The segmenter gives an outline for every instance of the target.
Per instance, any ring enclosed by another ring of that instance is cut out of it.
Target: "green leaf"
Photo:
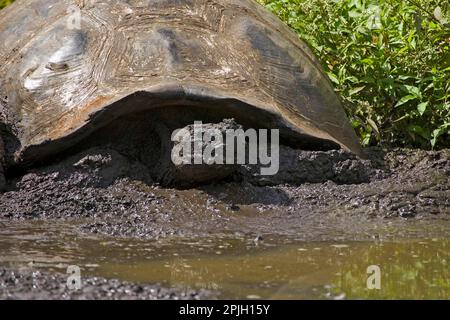
[[[349,92],[349,96],[351,96],[358,93],[358,92],[362,91],[365,87],[366,86],[360,86],[362,87],[358,87],[350,90]]]
[[[362,59],[360,62],[364,64],[371,65],[375,64],[374,63],[374,60],[370,58],[364,58],[366,59]]]
[[[398,107],[405,104],[410,101],[413,100],[417,99],[418,97],[414,95],[407,95],[403,97],[402,97],[395,106],[396,107]]]
[[[434,9],[433,14],[436,19],[441,22],[443,19],[442,13],[442,9],[439,6]]]
[[[420,89],[417,87],[408,85],[404,85],[404,87],[410,95],[413,95],[417,97],[420,97],[421,95]]]
[[[429,103],[430,102],[423,102],[419,104],[417,108],[421,116],[422,115],[425,113],[425,112]]]
[[[368,124],[371,126],[376,133],[378,137],[380,136],[380,132],[377,125],[376,124],[372,119],[367,119]]]
[[[431,144],[433,148],[434,148],[436,144],[439,137],[445,133],[447,129],[450,125],[450,123],[446,123],[439,128],[434,130],[432,134],[432,138],[430,141]]]
[[[337,77],[337,76],[330,72],[327,72],[328,77],[329,77],[332,82],[339,85],[340,83]]]
[[[431,136],[427,129],[424,128],[418,125],[410,125],[408,128],[410,132],[417,134],[423,138],[427,140],[431,138],[429,137]]]

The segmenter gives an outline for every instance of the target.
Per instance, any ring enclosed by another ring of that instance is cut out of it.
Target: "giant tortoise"
[[[284,142],[304,149],[320,149],[341,148],[360,155],[360,146],[341,104],[330,83],[310,49],[284,24],[253,0],[19,0],[0,12],[0,155],[1,161],[0,176],[53,158],[81,143],[90,137],[95,141],[97,129],[108,127],[112,138],[118,138],[113,132],[124,119],[146,119],[151,122],[168,123],[169,127],[181,127],[197,120],[219,122],[223,119],[232,118],[245,127],[278,128]],[[130,135],[134,134],[132,125],[127,127]],[[153,136],[147,135],[150,144]],[[5,184],[2,176],[0,184]]]

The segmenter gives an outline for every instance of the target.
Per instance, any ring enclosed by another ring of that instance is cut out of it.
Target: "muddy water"
[[[83,276],[98,276],[140,283],[159,283],[165,286],[198,289],[207,289],[217,292],[219,297],[225,298],[318,299],[387,298],[431,298],[450,299],[450,241],[447,233],[450,228],[450,222],[428,223],[412,222],[408,227],[411,231],[416,228],[427,229],[427,237],[398,239],[394,241],[377,238],[372,241],[301,241],[290,238],[266,235],[261,240],[232,235],[197,238],[168,238],[160,240],[143,240],[81,234],[79,226],[83,222],[45,221],[23,221],[12,224],[7,221],[0,221],[0,265],[16,268],[65,273],[68,264],[81,266]],[[367,267],[375,264],[381,268],[381,290],[367,290]]]
[[[81,266],[85,286],[77,298],[107,298],[117,291],[115,284],[103,280],[117,279],[133,284],[121,285],[122,292],[117,298],[156,298],[168,296],[175,298],[209,297],[236,298],[344,299],[361,298],[450,298],[449,244],[450,240],[450,150],[431,152],[416,150],[367,150],[371,160],[359,160],[338,152],[308,152],[286,149],[291,156],[280,168],[280,174],[269,181],[263,181],[247,174],[222,182],[186,190],[162,188],[145,177],[145,168],[110,148],[94,148],[47,167],[37,168],[23,175],[8,179],[8,191],[0,195],[0,299],[7,297],[22,297],[35,287],[30,270],[44,271],[37,281],[44,284],[34,289],[34,298],[44,298],[43,287],[51,298],[62,297],[54,277],[65,287],[67,265]],[[380,268],[381,290],[367,290],[367,268],[374,265]],[[17,285],[16,271],[23,270],[22,285]],[[142,295],[140,286],[146,282],[149,294]],[[154,288],[167,288],[164,294],[153,294]],[[194,295],[182,293],[190,290]],[[74,297],[65,292],[67,298]]]

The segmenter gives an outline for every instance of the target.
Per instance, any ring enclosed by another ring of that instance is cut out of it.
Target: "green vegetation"
[[[341,97],[354,126],[360,135],[364,145],[383,143],[398,146],[410,146],[426,148],[450,147],[450,40],[449,15],[450,3],[446,0],[302,0],[258,0],[276,14],[292,28],[308,43],[319,58]]]
[[[450,3],[445,0],[258,0],[295,30],[311,47],[320,60],[343,101],[348,114],[364,145],[383,144],[429,148],[450,147],[450,21],[449,17]],[[0,9],[13,1],[11,0],[0,0]]]
[[[15,0],[0,0],[0,9],[1,9],[10,4]]]

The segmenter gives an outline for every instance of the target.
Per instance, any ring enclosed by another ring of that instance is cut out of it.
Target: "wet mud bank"
[[[82,232],[117,236],[153,239],[169,236],[201,236],[215,234],[247,234],[251,235],[276,234],[315,239],[323,234],[323,229],[316,235],[317,226],[324,226],[333,235],[338,228],[344,234],[359,234],[363,225],[382,225],[394,220],[415,219],[447,220],[450,212],[450,150],[433,151],[365,149],[366,161],[341,151],[302,151],[283,146],[280,151],[280,171],[274,176],[259,176],[257,167],[241,167],[231,176],[217,183],[181,190],[161,187],[153,181],[145,165],[110,148],[93,148],[71,156],[55,164],[31,170],[23,176],[8,180],[8,191],[0,195],[0,218],[9,220],[38,219],[83,219]]]

